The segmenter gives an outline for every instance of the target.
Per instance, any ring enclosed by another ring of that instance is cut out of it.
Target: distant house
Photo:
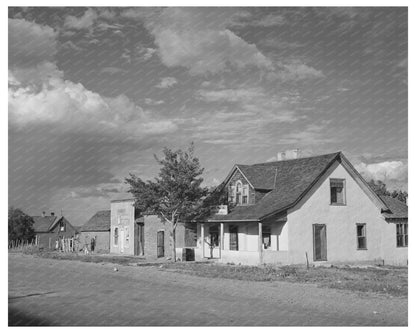
[[[278,264],[305,264],[307,260],[311,263],[318,264],[324,262],[383,262],[387,264],[407,265],[408,227],[407,206],[395,199],[388,197],[380,197],[372,190],[342,153],[339,152],[325,155],[249,165],[235,165],[219,189],[228,193],[228,201],[226,205],[206,219],[198,223],[198,243],[195,251],[197,259],[213,258],[226,263],[257,264],[263,263]]]
[[[65,238],[70,238],[75,236],[78,232],[77,228],[70,224],[70,223],[66,218],[62,216],[58,217],[52,212],[50,216],[48,216],[43,212],[42,216],[33,216],[34,224],[33,225],[36,237],[36,242],[40,247],[54,249],[56,245],[56,241]]]
[[[101,252],[108,253],[110,249],[110,237],[111,215],[111,210],[102,210],[94,214],[81,228],[80,243],[81,247],[88,245],[89,250],[91,250],[91,240],[94,239],[94,243],[95,247],[94,252]]]
[[[152,258],[171,257],[172,250],[172,245],[170,239],[170,229],[171,227],[169,223],[163,223],[159,217],[155,215],[140,215],[134,206],[134,199],[128,198],[129,199],[115,200],[111,201],[111,222],[110,245],[110,253],[145,256],[147,258]],[[190,224],[178,224],[176,231],[176,254],[180,260],[185,254],[184,248],[192,248],[196,246],[196,223]]]

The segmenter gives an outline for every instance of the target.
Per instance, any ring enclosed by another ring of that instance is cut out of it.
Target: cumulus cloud
[[[154,36],[161,60],[168,67],[182,66],[189,69],[190,74],[195,75],[209,73],[217,73],[223,71],[230,64],[238,68],[253,66],[270,69],[272,65],[271,61],[262,54],[254,44],[250,44],[227,28],[227,24],[231,22],[233,16],[225,10],[212,9],[203,13],[195,8],[166,8],[158,15],[157,19],[144,18],[146,26]]]
[[[389,181],[393,181],[402,182],[407,180],[408,176],[408,165],[402,161],[386,161],[378,163],[368,164],[362,162],[356,165],[355,166],[358,171],[368,180],[372,179],[379,180],[384,182]]]
[[[120,136],[127,138],[139,138],[147,134],[154,134],[170,132],[176,130],[176,126],[172,121],[155,119],[151,114],[145,111],[123,95],[113,98],[105,98],[94,92],[88,90],[81,84],[65,80],[61,77],[49,77],[44,79],[41,86],[21,85],[9,88],[9,117],[11,124],[20,127],[36,124],[47,124],[60,127],[63,131],[84,132]]]
[[[325,76],[321,71],[309,66],[302,62],[298,60],[294,60],[287,62],[278,64],[279,70],[274,72],[269,73],[268,78],[273,81],[274,80],[280,80],[284,82],[292,81],[294,82],[298,81],[302,81],[312,79],[324,78]]]
[[[77,30],[88,29],[93,26],[94,23],[98,16],[97,12],[94,9],[88,8],[81,17],[77,17],[72,15],[67,16],[65,19],[64,26],[65,28]]]
[[[157,88],[166,89],[164,88],[169,88],[175,85],[177,82],[176,78],[172,77],[166,77],[162,78],[160,83],[156,85]]]
[[[44,61],[49,61],[53,59],[57,51],[57,41],[56,43],[57,32],[53,29],[51,27],[38,24],[21,19],[8,19],[9,35],[9,66],[23,66],[27,67],[32,66]]]

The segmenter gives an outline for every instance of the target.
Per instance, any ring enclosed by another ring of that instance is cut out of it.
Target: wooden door
[[[326,229],[326,225],[324,224],[314,224],[313,227],[313,239],[314,257],[314,261],[326,261],[327,259],[327,244]]]
[[[158,231],[157,234],[157,257],[164,257],[164,231]]]
[[[238,226],[231,226],[229,227],[230,241],[230,250],[233,250],[238,251]]]
[[[139,255],[144,255],[144,225],[142,224],[138,224],[138,249]]]

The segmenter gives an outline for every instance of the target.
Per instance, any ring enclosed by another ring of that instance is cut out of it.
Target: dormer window
[[[236,202],[237,204],[241,204],[242,192],[242,185],[241,181],[238,181],[236,184]]]
[[[230,184],[229,189],[229,202],[238,205],[247,205],[249,202],[249,193],[248,184],[243,185],[243,183],[239,180],[233,185]]]

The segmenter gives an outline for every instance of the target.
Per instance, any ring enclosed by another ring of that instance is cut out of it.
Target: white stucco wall
[[[398,250],[388,238],[395,237],[395,232],[381,216],[380,209],[361,188],[342,165],[336,162],[314,187],[312,191],[295,207],[288,212],[288,217],[289,263],[297,264],[306,262],[305,252],[308,253],[309,261],[313,262],[313,224],[325,224],[327,236],[327,256],[328,262],[364,262],[382,260],[386,253],[386,249],[394,254],[393,257],[400,256],[403,251]],[[330,205],[330,178],[341,178],[345,180],[346,205],[340,206]],[[367,250],[357,250],[356,223],[366,223],[367,245]]]
[[[129,200],[127,201],[119,201],[111,202],[111,219],[110,242],[110,253],[115,253],[129,255],[134,255],[134,210],[134,200]],[[119,228],[118,237],[118,245],[114,245],[114,232],[115,228]]]

